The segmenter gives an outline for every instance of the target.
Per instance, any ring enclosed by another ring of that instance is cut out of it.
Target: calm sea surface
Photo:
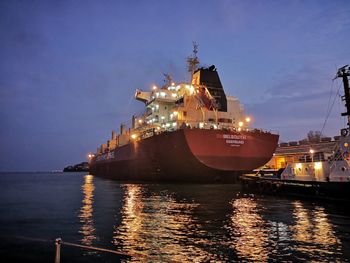
[[[239,185],[125,184],[95,177],[82,173],[1,173],[0,178],[0,262],[54,262],[54,238],[61,237],[63,241],[121,251],[134,255],[133,257],[120,256],[108,253],[89,251],[65,245],[61,247],[61,262],[209,262],[294,262],[298,261],[329,262],[349,262],[350,254],[350,204],[281,197],[242,194]]]

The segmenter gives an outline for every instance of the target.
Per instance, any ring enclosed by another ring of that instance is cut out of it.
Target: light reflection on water
[[[295,219],[295,225],[290,227],[293,234],[293,239],[299,244],[303,244],[303,246],[299,245],[295,246],[295,250],[301,252],[306,257],[311,254],[319,260],[326,259],[328,255],[332,255],[340,261],[339,255],[340,257],[341,247],[341,241],[336,237],[334,229],[328,219],[324,208],[316,205],[313,210],[309,210],[303,207],[302,203],[299,201],[293,202],[294,208],[293,215]]]
[[[266,225],[266,223],[259,213],[260,208],[258,206],[257,202],[252,198],[241,198],[233,200],[232,205],[234,210],[231,216],[231,220],[227,227],[229,234],[231,237],[231,246],[241,258],[246,258],[255,261],[266,262],[268,258],[268,252],[267,248],[268,242],[269,229]]]
[[[114,248],[137,256],[130,258],[131,262],[158,261],[169,262],[220,262],[237,261],[241,262],[296,261],[304,260],[309,261],[325,262],[346,261],[342,241],[324,206],[305,202],[274,197],[252,196],[242,195],[230,185],[205,186],[201,185],[183,185],[178,186],[164,185],[129,184],[120,185],[116,183],[123,193],[123,200],[116,200],[109,205],[111,209],[117,202],[122,201],[122,206],[115,216],[116,220],[111,229],[113,237],[110,241]],[[82,189],[84,197],[79,216],[82,226],[80,232],[83,236],[81,242],[87,245],[98,244],[97,234],[98,226],[94,225],[94,181],[92,176],[88,175],[85,179]],[[108,195],[108,190],[102,193]]]
[[[94,212],[93,205],[94,201],[93,199],[94,195],[93,194],[95,187],[93,181],[94,177],[91,175],[86,175],[84,178],[84,183],[82,187],[83,197],[81,210],[80,208],[79,219],[82,224],[81,228],[79,232],[83,236],[81,240],[82,244],[87,245],[91,245],[94,240],[96,239],[95,232],[93,217],[93,210]]]
[[[193,209],[197,207],[198,203],[182,203],[177,201],[169,194],[163,192],[161,195],[153,195],[153,193],[145,193],[143,186],[137,185],[125,185],[125,198],[124,196],[125,205],[122,212],[122,223],[117,227],[114,237],[114,244],[123,246],[123,248],[131,254],[140,253],[144,253],[147,259],[159,261],[173,261],[180,262],[191,261],[195,259],[202,262],[207,256],[207,252],[194,245],[199,242],[203,242],[203,240],[192,240],[193,244],[187,244],[191,234],[191,228],[196,226],[197,222],[193,219]],[[143,258],[133,258],[133,261],[143,261]]]

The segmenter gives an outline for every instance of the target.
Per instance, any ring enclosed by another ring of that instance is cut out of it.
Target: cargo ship
[[[145,107],[144,113],[139,116],[132,116],[130,129],[122,124],[118,135],[113,130],[111,139],[100,146],[95,154],[89,154],[90,173],[94,175],[124,181],[186,182],[232,182],[237,180],[242,173],[248,172],[263,165],[270,160],[276,148],[279,138],[278,134],[257,129],[250,128],[251,117],[245,115],[243,107],[236,97],[226,95],[215,66],[197,68],[198,62],[196,46],[193,55],[187,58],[191,80],[187,83],[175,83],[169,75],[165,75],[166,79],[164,85],[151,87],[149,91],[136,90],[135,99],[143,103]]]
[[[300,195],[305,195],[320,198],[350,200],[350,99],[350,92],[348,78],[350,75],[350,67],[344,66],[337,71],[336,78],[342,78],[345,95],[341,97],[345,101],[346,111],[340,115],[347,117],[347,127],[340,129],[340,136],[334,136],[334,140],[329,137],[318,138],[317,140],[304,140],[297,142],[281,143],[274,154],[274,156],[267,165],[268,169],[263,169],[259,170],[255,173],[243,175],[241,178],[243,185],[251,189],[256,189],[265,193],[274,193]]]

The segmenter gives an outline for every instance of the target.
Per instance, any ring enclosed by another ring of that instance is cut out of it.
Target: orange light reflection
[[[125,185],[124,207],[122,211],[122,222],[116,229],[114,235],[114,244],[119,247],[124,251],[138,256],[131,259],[132,262],[158,261],[169,262],[202,262],[207,260],[211,256],[208,252],[201,248],[202,243],[206,241],[197,237],[189,240],[188,232],[194,231],[192,228],[198,227],[196,234],[200,235],[202,230],[199,229],[199,225],[193,218],[193,211],[198,205],[197,203],[181,202],[174,199],[170,194],[160,195],[152,195],[152,193],[144,193],[144,187],[139,185]]]
[[[79,232],[84,236],[81,240],[82,244],[87,245],[91,245],[94,239],[95,240],[96,239],[95,232],[93,217],[93,201],[94,203],[93,197],[94,197],[93,193],[95,188],[93,182],[93,175],[86,175],[84,178],[84,183],[82,187],[82,190],[84,197],[82,201],[82,206],[80,210],[79,218],[81,223],[83,223],[83,224]]]
[[[312,210],[308,210],[304,208],[301,202],[297,201],[293,203],[294,207],[294,211],[293,214],[296,221],[295,225],[290,228],[293,232],[293,237],[296,241],[301,242],[305,244],[304,246],[297,246],[295,249],[300,252],[304,253],[317,255],[321,258],[330,253],[334,254],[334,251],[341,251],[341,242],[336,236],[333,228],[327,217],[324,207],[315,206]]]
[[[231,240],[230,245],[237,253],[241,257],[250,261],[267,262],[268,258],[268,250],[267,250],[269,238],[268,230],[265,222],[259,214],[259,209],[255,200],[251,198],[241,198],[233,201],[232,204],[234,211],[231,217],[230,225],[228,227],[231,233]]]

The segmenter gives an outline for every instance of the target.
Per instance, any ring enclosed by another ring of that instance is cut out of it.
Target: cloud
[[[302,139],[309,130],[321,130],[326,117],[327,107],[336,95],[337,104],[341,103],[337,92],[341,84],[340,82],[336,82],[332,85],[332,81],[329,74],[325,74],[323,67],[305,66],[301,70],[283,75],[279,81],[272,87],[266,90],[265,94],[261,96],[260,102],[256,103],[248,104],[246,108],[256,116],[256,125],[267,129],[271,129],[279,131],[282,139],[291,140]],[[334,125],[335,120],[339,117],[339,107],[334,107],[333,112],[328,123]],[[332,126],[327,126],[325,132],[332,136],[336,135],[340,127]],[[329,88],[332,88],[332,98],[330,98],[331,93]]]
[[[322,126],[327,106],[330,82],[335,73],[334,64],[348,63],[349,23],[349,10],[343,2],[280,2],[232,1],[182,1],[174,3],[167,1],[161,3],[93,2],[82,3],[66,1],[0,1],[0,115],[2,140],[0,156],[16,160],[5,166],[16,169],[13,163],[19,163],[24,167],[35,167],[31,156],[40,155],[38,159],[49,167],[57,160],[57,148],[66,159],[84,158],[87,148],[93,149],[111,135],[109,130],[118,128],[120,122],[129,121],[132,114],[144,108],[142,104],[132,99],[135,89],[147,89],[153,84],[162,84],[162,72],[173,74],[174,80],[181,81],[188,77],[185,65],[186,56],[191,53],[191,40],[197,40],[200,45],[199,55],[202,63],[215,64],[218,68],[227,93],[238,96],[255,117],[255,125],[259,127],[278,129],[283,137],[294,139]],[[27,144],[25,153],[19,158],[16,153],[23,143]],[[331,114],[330,123],[336,129],[341,125],[333,121],[337,118]],[[40,149],[35,145],[46,145]]]
[[[329,90],[329,85],[331,82],[331,74],[323,67],[318,66],[311,64],[307,64],[303,66],[303,67],[296,71],[283,74],[280,74],[277,81],[271,88],[267,89],[265,95],[265,99],[287,98],[291,99],[295,98],[300,99],[309,97],[311,100],[314,96],[318,96]]]

